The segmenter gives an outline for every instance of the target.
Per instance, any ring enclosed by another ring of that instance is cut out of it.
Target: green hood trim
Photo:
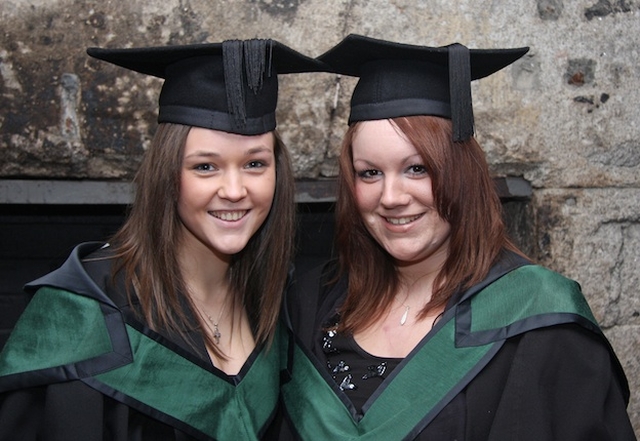
[[[15,326],[0,356],[0,391],[80,378],[132,362],[131,350],[127,342],[122,339],[126,331],[120,312],[116,309],[93,299],[70,292],[49,287],[43,287],[35,295]],[[32,377],[32,381],[27,384],[15,383],[13,388],[2,379],[15,374],[39,371],[41,375]]]
[[[205,436],[216,439],[257,439],[276,413],[279,392],[280,364],[284,333],[280,326],[269,349],[255,349],[239,376],[228,376],[217,370],[207,368],[203,362],[199,364],[188,356],[161,343],[164,339],[156,333],[124,323],[122,315],[116,308],[88,297],[49,287],[41,287],[21,317],[0,356],[0,392],[35,386],[79,380],[109,396],[155,418],[201,438]]]
[[[455,333],[454,321],[449,317],[447,323],[425,344],[397,367],[395,376],[386,379],[382,389],[360,420],[356,421],[350,411],[337,394],[341,393],[334,384],[329,384],[310,359],[298,345],[294,348],[292,378],[282,389],[287,413],[303,440],[325,439],[338,440],[387,440],[404,439],[445,396],[454,396],[462,387],[470,371],[480,364],[484,366],[501,345],[496,344],[452,350]],[[421,387],[415,387],[416,378],[430,384],[429,393],[425,394]]]
[[[283,331],[279,330],[269,351],[261,350],[240,382],[236,384],[194,363],[156,342],[144,334],[129,326],[127,328],[134,355],[134,362],[94,377],[88,384],[102,383],[106,388],[95,385],[106,393],[111,389],[116,399],[120,393],[132,400],[181,422],[216,439],[256,439],[274,415],[278,401],[280,366],[279,353]]]
[[[533,329],[565,323],[577,323],[594,332],[601,333],[600,329],[582,292],[578,283],[559,274],[540,266],[527,265],[505,274],[486,288],[469,298],[462,300],[457,307],[456,320],[457,324],[456,343],[459,346],[481,345],[511,337]]]

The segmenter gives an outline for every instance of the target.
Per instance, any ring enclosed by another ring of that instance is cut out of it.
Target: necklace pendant
[[[400,320],[400,325],[402,326],[405,324],[408,317],[408,313],[410,308],[410,306],[405,306],[405,310]]]
[[[221,336],[221,333],[219,332],[218,325],[216,324],[214,324],[213,338],[214,338],[216,345],[219,345]]]

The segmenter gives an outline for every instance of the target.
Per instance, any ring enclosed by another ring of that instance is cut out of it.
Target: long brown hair
[[[123,272],[130,301],[135,295],[140,303],[139,312],[152,329],[176,333],[190,343],[186,333],[196,328],[216,355],[224,357],[206,332],[203,320],[186,292],[186,285],[179,268],[176,251],[180,238],[181,224],[177,210],[183,154],[190,126],[168,123],[162,123],[159,127],[135,177],[136,195],[127,220],[111,241],[118,259],[113,273]],[[240,302],[246,309],[257,343],[271,341],[276,327],[280,304],[292,253],[294,230],[294,181],[290,157],[278,135],[274,131],[276,167],[276,188],[272,207],[264,223],[241,252],[233,256],[229,271],[234,303]],[[198,318],[197,327],[188,320],[189,316]]]
[[[485,277],[503,248],[522,254],[508,237],[502,216],[502,207],[483,152],[474,137],[462,143],[453,143],[451,120],[430,116],[410,116],[391,119],[392,124],[418,151],[430,176],[435,203],[439,214],[451,227],[448,257],[435,280],[431,299],[421,312],[420,317],[425,317],[431,309],[444,305],[457,290],[468,288]],[[355,195],[355,175],[351,145],[359,127],[357,122],[348,129],[343,142],[339,162],[340,169],[336,210],[336,244],[338,248],[340,274],[348,275],[348,294],[340,310],[340,329],[352,332],[366,328],[382,316],[391,304],[400,282],[399,274],[392,257],[382,248],[368,232],[358,211]]]

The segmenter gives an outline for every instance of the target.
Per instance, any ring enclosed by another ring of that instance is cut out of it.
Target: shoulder
[[[592,397],[608,398],[613,390],[625,407],[628,403],[630,393],[625,373],[607,339],[576,324],[562,324],[533,330],[522,335],[516,353],[515,362],[518,367],[535,385],[548,384],[551,378],[558,394],[563,387],[566,392],[560,395],[569,396],[576,394],[588,394],[583,389],[590,391]]]
[[[630,395],[628,382],[623,368],[609,341],[603,334],[591,332],[583,327],[575,324],[564,324],[543,328],[525,334],[523,340],[527,354],[524,364],[528,364],[538,357],[540,369],[544,372],[551,366],[556,365],[558,370],[564,370],[565,380],[569,385],[576,381],[574,377],[581,376],[583,384],[587,384],[591,387],[600,388],[603,396],[608,394],[610,389],[614,389],[622,397],[625,407],[628,403]]]
[[[565,323],[552,326],[538,328],[524,333],[519,337],[517,353],[523,366],[569,366],[568,371],[600,374],[605,373],[609,374],[616,371],[617,360],[607,340],[600,335],[590,331],[575,323]]]
[[[473,295],[466,297],[456,305],[456,318],[458,326],[457,341],[462,345],[473,346],[512,337],[531,330],[559,324],[575,323],[597,334],[602,333],[579,286],[576,282],[540,266],[532,265],[525,265],[507,272],[484,286]]]
[[[33,296],[41,288],[50,288],[50,291],[64,291],[93,299],[99,302],[120,307],[126,305],[127,301],[124,288],[124,281],[120,278],[114,279],[112,272],[113,266],[116,259],[112,250],[108,243],[98,242],[87,242],[78,245],[74,248],[64,263],[57,269],[25,285],[24,290]]]
[[[113,304],[59,288],[44,285],[40,288],[18,320],[10,335],[0,356],[0,390],[5,390],[42,384],[54,383],[76,379],[93,371],[104,371],[130,362],[132,358],[130,344],[121,312]]]
[[[482,435],[473,439],[555,439],[576,440],[583,439],[587,433],[598,439],[632,439],[632,431],[626,409],[629,398],[629,390],[626,378],[607,342],[594,333],[576,324],[569,323],[535,329],[506,340],[499,352],[469,385],[467,392],[468,403],[471,408],[469,424]],[[491,409],[492,419],[486,419],[486,409]],[[488,423],[492,437],[485,436],[489,432]]]
[[[590,371],[594,375],[608,375],[615,378],[629,397],[626,378],[614,351],[599,326],[577,282],[546,268],[535,265],[524,265],[507,272],[487,285],[473,296],[465,299],[456,306],[456,343],[461,346],[474,346],[507,339],[506,347],[513,346],[516,341],[522,369],[531,369],[538,361],[540,369],[548,371],[554,363],[558,368],[564,366],[570,373],[573,369]]]
[[[494,303],[504,305],[504,309],[518,310],[518,314],[522,316],[564,312],[577,314],[594,323],[596,321],[577,282],[565,277],[560,274],[538,265],[525,265],[510,271],[485,288],[474,300],[480,304],[482,298],[491,296]]]
[[[567,323],[530,330],[507,340],[488,366],[487,371],[498,368],[501,372],[500,377],[506,380],[508,386],[510,381],[515,388],[524,383],[540,386],[552,382],[557,387],[575,388],[579,384],[594,383],[588,388],[607,388],[615,384],[627,402],[629,397],[629,391],[625,375],[614,352],[606,339],[574,323]]]
[[[40,288],[45,286],[62,289],[74,292],[86,293],[89,294],[97,288],[84,266],[84,261],[88,256],[97,255],[109,245],[101,242],[88,242],[77,245],[72,251],[64,263],[57,269],[41,277],[26,284],[25,289],[28,293],[33,293]]]

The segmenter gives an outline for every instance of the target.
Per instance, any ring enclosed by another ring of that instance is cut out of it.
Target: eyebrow
[[[186,158],[201,157],[220,157],[219,153],[212,151],[202,150],[198,150],[184,157]],[[248,149],[244,152],[245,156],[250,156],[256,154],[265,153],[271,153],[272,150],[265,146],[257,146]]]
[[[274,149],[271,149],[265,146],[259,146],[251,148],[245,152],[245,155],[250,155],[264,152],[269,153],[275,152],[274,151]]]
[[[410,162],[412,162],[416,160],[416,158],[420,160],[421,161],[423,160],[422,156],[418,153],[414,154],[412,154],[402,158],[401,163],[404,164]],[[375,163],[368,160],[369,159],[361,158],[357,158],[353,157],[353,162],[364,162],[370,165],[375,165]]]
[[[423,160],[423,156],[418,153],[416,153],[403,158],[403,163],[416,161],[414,160],[418,159],[421,163]]]

